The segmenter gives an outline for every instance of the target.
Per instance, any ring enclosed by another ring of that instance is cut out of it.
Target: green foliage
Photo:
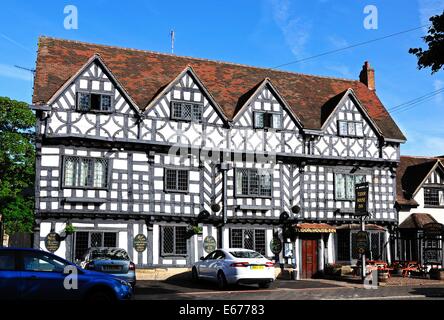
[[[34,180],[35,170],[34,165],[35,159],[34,136],[33,129],[35,121],[35,117],[26,103],[13,100],[6,97],[0,97],[0,212],[3,216],[7,233],[11,233],[19,231],[28,232],[31,230],[33,217],[33,198],[25,194],[34,188]]]
[[[34,202],[32,198],[26,198],[21,195],[17,195],[14,199],[11,199],[7,202],[5,207],[1,209],[4,216],[4,221],[7,233],[12,234],[16,232],[31,232],[33,224],[33,214]]]
[[[432,23],[428,31],[428,34],[423,38],[424,42],[428,45],[428,49],[424,50],[421,48],[413,48],[409,49],[409,53],[416,55],[418,59],[418,69],[426,68],[430,67],[432,71],[432,74],[440,70],[444,65],[444,12],[440,15],[433,16],[429,19]]]
[[[70,223],[67,223],[65,228],[64,230],[67,235],[72,234],[76,231],[75,227]]]

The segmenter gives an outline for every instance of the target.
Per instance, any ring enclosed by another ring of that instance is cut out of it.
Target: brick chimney
[[[374,69],[370,67],[369,61],[365,61],[365,62],[359,76],[359,80],[364,84],[371,90],[376,90],[375,87],[375,73]]]

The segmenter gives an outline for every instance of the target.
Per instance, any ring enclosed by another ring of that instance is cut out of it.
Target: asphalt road
[[[380,287],[377,289],[368,289],[364,288],[360,285],[341,283],[332,281],[318,280],[295,281],[287,280],[278,280],[268,289],[260,289],[256,286],[233,286],[224,291],[219,291],[215,284],[207,282],[200,282],[196,284],[187,279],[176,279],[168,281],[139,281],[135,291],[135,300],[249,300],[375,300],[373,299],[382,300],[417,299],[421,300],[428,299],[444,299],[444,285],[406,286]]]

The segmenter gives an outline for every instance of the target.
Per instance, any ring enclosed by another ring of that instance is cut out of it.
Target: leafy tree
[[[0,97],[0,213],[2,214],[6,232],[10,234],[21,231],[24,232],[31,232],[33,221],[33,210],[34,206],[33,197],[28,195],[34,186],[34,180],[35,170],[34,165],[35,159],[34,136],[34,129],[35,117],[26,102],[21,102],[4,97]]]
[[[433,16],[429,19],[432,23],[428,31],[428,35],[423,37],[424,42],[428,45],[428,49],[424,50],[421,48],[413,48],[409,49],[409,53],[416,55],[418,59],[418,69],[426,68],[430,67],[432,71],[432,74],[438,71],[443,67],[444,63],[444,12],[440,15]]]

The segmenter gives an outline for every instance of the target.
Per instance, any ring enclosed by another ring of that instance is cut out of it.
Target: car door
[[[23,251],[21,254],[21,272],[22,284],[19,290],[20,299],[70,299],[74,297],[77,291],[65,288],[64,283],[65,277],[67,276],[64,272],[64,267],[67,265],[53,257],[42,252],[30,251]]]
[[[202,277],[208,278],[209,276],[209,266],[213,260],[215,255],[216,251],[213,251],[204,258],[205,259],[201,261],[199,265],[199,275]]]
[[[208,271],[210,279],[211,278],[217,279],[217,274],[218,270],[223,268],[223,264],[226,257],[224,252],[220,250],[216,250],[212,260],[210,264],[209,262]]]
[[[17,265],[17,261],[15,251],[11,250],[2,250],[0,253],[0,300],[8,300],[12,299],[14,300],[18,298],[18,288],[21,280],[20,276],[20,272]]]

